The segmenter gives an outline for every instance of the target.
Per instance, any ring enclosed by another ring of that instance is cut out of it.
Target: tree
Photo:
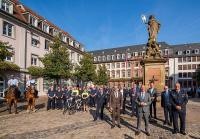
[[[10,46],[9,46],[7,42],[4,42],[0,41],[0,70],[3,71],[9,71],[7,70],[14,71],[20,71],[20,67],[19,66],[15,64],[10,62],[4,61],[6,57],[10,57],[14,54],[12,52],[8,51],[8,48],[12,47]]]
[[[199,67],[196,71],[196,77],[195,77],[198,84],[200,85],[200,69]]]
[[[75,68],[75,71],[74,76],[78,79],[85,83],[89,82],[90,81],[94,82],[96,78],[96,74],[95,67],[93,64],[93,58],[90,54],[86,53],[88,54],[85,54],[79,63],[80,65]]]
[[[56,81],[57,85],[59,84],[60,79],[66,79],[70,78],[71,74],[72,66],[72,64],[69,58],[69,55],[67,47],[62,45],[62,43],[59,37],[60,36],[58,36],[54,38],[54,41],[52,45],[50,45],[50,51],[47,55],[46,53],[43,58],[40,58],[44,66],[44,76],[48,78],[53,79]]]
[[[99,68],[97,72],[97,75],[96,84],[101,85],[107,85],[109,78],[107,74],[107,70],[105,64],[101,65],[103,66],[99,66]]]
[[[12,56],[13,54],[13,53],[8,51],[7,48],[11,48],[10,47],[7,42],[4,42],[0,41],[0,61],[4,61],[5,58],[9,56]]]
[[[44,68],[35,66],[31,66],[27,68],[30,75],[33,76],[38,77],[42,77],[44,72],[43,73],[43,69]]]

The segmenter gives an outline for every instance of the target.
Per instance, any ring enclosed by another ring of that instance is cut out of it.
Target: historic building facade
[[[0,0],[0,40],[3,42],[8,42],[11,47],[9,50],[15,53],[12,57],[6,57],[6,61],[12,62],[16,64],[20,67],[20,73],[15,74],[20,81],[20,89],[23,90],[25,83],[29,76],[27,73],[27,68],[31,66],[43,66],[41,62],[39,61],[39,57],[43,57],[47,53],[49,52],[49,45],[53,40],[54,36],[60,34],[61,36],[62,42],[64,46],[68,47],[70,58],[73,64],[78,64],[81,58],[84,53],[84,49],[83,45],[74,38],[68,33],[64,31],[43,17],[39,15],[18,1],[16,0]],[[4,72],[0,72],[0,93],[7,87],[7,82],[11,73]],[[46,82],[44,78],[37,78],[37,88],[39,91],[39,95],[44,95],[47,89]]]
[[[139,64],[145,53],[146,45],[142,44],[143,45],[138,45],[128,46],[116,48],[106,49],[93,51],[89,52],[94,56],[94,63],[98,70],[98,66],[104,64],[106,65],[107,69],[108,76],[110,77],[109,84],[110,86],[117,85],[128,86],[130,87],[134,82],[138,83],[142,83],[143,71],[143,67]],[[160,49],[161,53],[167,60],[165,67],[166,79],[166,83],[170,88],[174,87],[175,82],[180,82],[184,88],[189,88],[197,85],[197,84],[193,77],[195,75],[197,68],[200,68],[200,43],[185,44],[177,45],[169,45],[164,42],[160,43]]]

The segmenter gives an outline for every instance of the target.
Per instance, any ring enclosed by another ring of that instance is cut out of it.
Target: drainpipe
[[[25,31],[25,49],[24,62],[24,68],[26,71],[27,67],[27,28]],[[26,87],[26,74],[25,72],[24,79],[24,91]]]

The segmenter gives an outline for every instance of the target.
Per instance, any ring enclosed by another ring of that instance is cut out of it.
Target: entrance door
[[[4,94],[3,94],[5,87],[5,81],[0,75],[0,97],[4,97]]]

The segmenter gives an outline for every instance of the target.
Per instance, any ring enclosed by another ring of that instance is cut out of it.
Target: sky
[[[57,26],[69,33],[76,39],[83,44],[86,50],[89,51],[109,48],[140,44],[144,44],[147,42],[148,38],[147,26],[141,22],[141,15],[145,14],[148,18],[149,15],[154,15],[161,24],[160,31],[158,35],[158,41],[161,42],[163,41],[171,45],[175,44],[196,43],[200,43],[200,0],[19,0],[24,4],[37,13],[47,19],[53,23]]]

